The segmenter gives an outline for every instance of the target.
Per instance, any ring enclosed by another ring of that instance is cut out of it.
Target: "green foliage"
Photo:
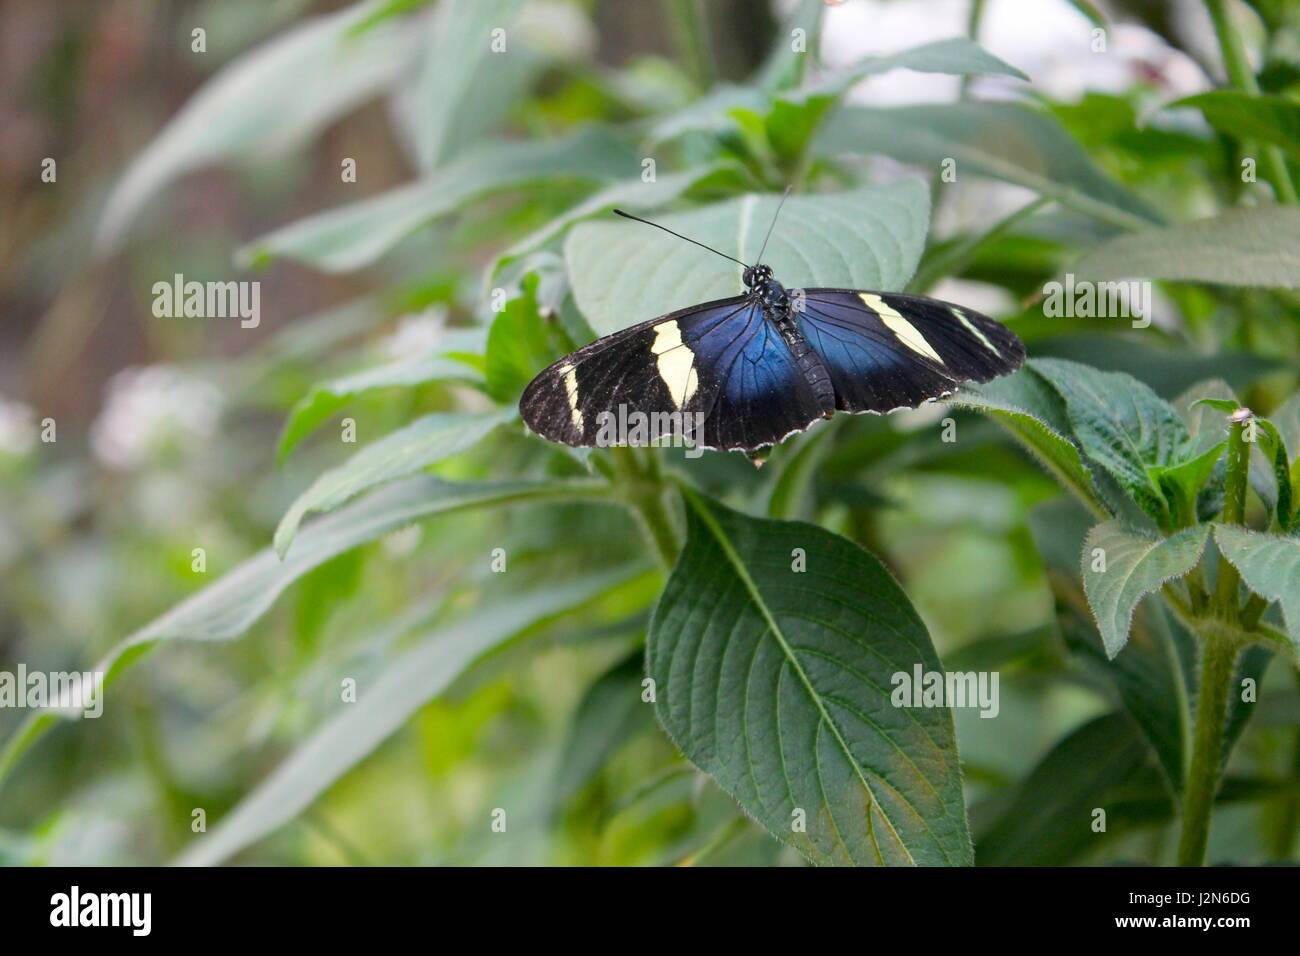
[[[1096,526],[1089,532],[1082,557],[1081,573],[1089,602],[1096,616],[1106,652],[1112,658],[1120,652],[1127,640],[1134,611],[1139,601],[1146,595],[1159,589],[1166,581],[1184,576],[1199,563],[1210,529],[1208,524],[1187,528],[1167,538],[1154,539],[1128,531],[1121,522],[1113,521]]]
[[[756,519],[690,495],[687,541],[657,606],[648,637],[647,668],[657,687],[656,709],[666,729],[687,757],[712,776],[773,834],[820,864],[897,865],[960,865],[971,861],[951,714],[943,707],[923,708],[890,703],[892,675],[917,669],[939,673],[940,665],[924,626],[901,589],[875,559],[852,543],[812,525]]]
[[[1292,855],[1269,825],[1295,791],[1295,768],[1274,761],[1295,733],[1273,715],[1296,703],[1288,679],[1300,646],[1300,264],[1300,228],[1285,159],[1260,165],[1271,191],[1239,179],[1245,138],[1295,152],[1295,84],[1214,91],[1170,104],[1197,108],[1214,129],[1169,125],[1149,85],[1060,103],[1034,87],[1022,102],[960,100],[891,107],[848,105],[848,91],[891,69],[987,77],[1018,90],[1029,78],[965,37],[880,52],[836,71],[790,44],[796,28],[815,52],[826,4],[805,0],[779,25],[747,78],[683,43],[686,67],[635,49],[619,66],[593,60],[589,4],[373,1],[295,25],[217,70],[119,178],[98,226],[102,250],[116,249],[147,199],[185,172],[220,163],[269,177],[265,161],[340,123],[319,167],[336,176],[339,141],[374,151],[358,200],[331,190],[261,210],[233,261],[357,296],[355,306],[295,320],[245,355],[185,363],[231,402],[221,431],[194,445],[161,444],[138,470],[89,483],[78,460],[0,461],[0,486],[25,495],[21,513],[0,515],[0,580],[29,650],[90,657],[134,703],[89,745],[120,761],[109,771],[69,757],[90,732],[48,710],[3,727],[4,820],[30,859],[60,861],[56,831],[95,832],[82,807],[91,787],[136,788],[138,841],[87,862],[401,862],[1037,865],[1171,859],[1160,847],[1181,827],[1184,861],[1201,862],[1214,801],[1237,803],[1243,821],[1211,857],[1246,862]],[[1031,355],[1016,374],[959,390],[930,413],[834,418],[772,450],[760,472],[739,455],[682,456],[671,448],[561,450],[517,426],[517,396],[544,365],[595,336],[742,289],[739,267],[662,233],[606,215],[623,206],[748,263],[756,256],[785,186],[795,186],[763,258],[787,285],[926,291],[951,278],[972,284],[933,293],[956,301],[985,292]],[[1061,276],[1153,279],[1160,319],[1144,329],[1107,316],[1043,314],[1044,284]],[[964,661],[995,670],[1004,694],[997,720],[947,706],[897,706],[897,675],[950,672]],[[347,125],[354,106],[386,94],[396,146]],[[1004,183],[1033,193],[993,216],[962,214]],[[383,333],[409,313],[441,317],[415,346]],[[133,271],[173,271],[166,237]],[[488,834],[491,808],[509,807],[510,841]],[[1226,689],[1248,677],[1260,686],[1261,710]],[[334,447],[339,417],[353,418],[359,447]],[[209,833],[190,832],[189,807],[213,807]],[[212,572],[190,565],[195,538],[205,541]],[[507,26],[504,56],[486,39]]]
[[[1076,267],[1078,275],[1092,279],[1111,279],[1134,276],[1264,287],[1300,288],[1300,210],[1293,207],[1265,207],[1231,210],[1215,216],[1180,225],[1119,236],[1090,253]]]
[[[313,484],[294,501],[277,527],[274,538],[275,549],[282,558],[286,553],[303,518],[311,512],[332,510],[359,494],[378,485],[416,473],[441,460],[473,446],[483,439],[490,430],[514,417],[513,410],[507,409],[489,413],[435,413],[425,416],[365,447],[342,465],[321,474]]]
[[[774,233],[763,259],[780,275],[796,277],[800,286],[900,290],[911,275],[923,249],[929,209],[924,183],[909,181],[825,195],[789,197],[781,229]],[[741,293],[741,267],[728,264],[666,234],[633,229],[616,222],[589,222],[573,228],[565,245],[565,260],[576,303],[598,334],[607,334],[632,324],[634,316],[655,317],[690,303]],[[680,214],[657,217],[664,226],[747,262],[757,255],[780,196],[747,194],[742,197]],[[620,267],[633,259],[655,263],[653,270]]]

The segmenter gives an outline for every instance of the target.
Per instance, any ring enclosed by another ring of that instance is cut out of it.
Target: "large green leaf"
[[[1111,521],[1095,526],[1087,536],[1081,560],[1081,571],[1086,594],[1100,631],[1107,654],[1113,658],[1127,642],[1133,614],[1140,600],[1170,580],[1187,574],[1199,561],[1209,534],[1210,525],[1200,525],[1182,530],[1166,538],[1152,538],[1132,532],[1119,521]]]
[[[137,211],[167,183],[187,172],[221,161],[243,161],[290,148],[387,86],[405,70],[413,44],[402,23],[385,22],[354,36],[351,30],[372,15],[378,3],[360,3],[326,16],[311,18],[227,64],[204,84],[128,168],[109,196],[98,228],[97,242],[105,252],[117,244]]]
[[[1083,212],[1130,229],[1161,222],[1160,214],[1099,170],[1056,120],[1023,104],[966,102],[885,108],[845,107],[830,118],[819,135],[816,148],[823,155],[883,153],[901,161],[937,170],[946,158],[956,160],[956,175],[987,176],[1020,185]]]
[[[193,842],[175,862],[180,865],[213,865],[223,861],[297,816],[331,785],[401,727],[420,707],[443,692],[472,662],[508,640],[563,613],[588,602],[630,579],[626,570],[598,574],[524,594],[487,595],[482,603],[483,610],[432,632],[388,664],[383,671],[359,687],[356,703],[340,704],[338,710],[206,834]]]
[[[1080,279],[1146,278],[1206,282],[1245,286],[1300,288],[1300,208],[1292,206],[1259,206],[1229,210],[1216,216],[1115,238],[1092,251],[1071,269]]]
[[[928,224],[928,203],[925,185],[908,179],[885,187],[868,187],[839,193],[789,197],[763,258],[789,287],[812,286],[897,290],[905,284],[920,257]],[[596,332],[603,335],[682,307],[744,292],[740,267],[649,227],[631,222],[586,222],[570,230],[565,246],[566,262],[576,301]],[[780,196],[751,194],[657,220],[668,228],[747,262],[757,255],[779,201]]]
[[[1300,102],[1281,96],[1230,90],[1214,90],[1178,100],[1169,104],[1168,108],[1192,107],[1200,110],[1210,124],[1216,129],[1237,139],[1261,141],[1279,146],[1300,154]]]
[[[1215,541],[1224,557],[1238,569],[1245,584],[1252,590],[1272,601],[1279,602],[1290,640],[1300,649],[1300,537],[1259,532],[1232,525],[1217,525],[1215,529]]]
[[[1063,399],[1074,434],[1086,455],[1112,475],[1150,517],[1163,524],[1169,520],[1171,512],[1158,478],[1160,470],[1182,463],[1189,436],[1175,409],[1141,382],[1123,373],[1103,372],[1082,364],[1058,359],[1036,359],[1032,368],[1046,379]]]
[[[1146,747],[1126,715],[1117,713],[1099,717],[1081,726],[1059,742],[1021,784],[1007,808],[977,841],[977,862],[982,866],[1041,866],[1064,865],[1083,853],[1100,835],[1092,830],[1095,809],[1111,810],[1114,793],[1141,769],[1146,759]]]
[[[237,253],[241,263],[258,264],[280,255],[328,272],[349,272],[373,263],[419,227],[483,195],[555,177],[598,183],[619,179],[641,169],[633,153],[601,127],[591,126],[560,140],[485,143],[424,178],[364,200],[314,214],[253,241]]]
[[[294,501],[279,523],[274,536],[274,546],[281,558],[287,552],[304,517],[311,512],[332,510],[371,487],[410,475],[443,459],[472,447],[484,438],[493,428],[511,419],[516,412],[512,408],[483,413],[432,413],[366,446],[343,464],[320,475],[313,484]]]
[[[411,98],[416,155],[423,169],[433,170],[462,143],[467,134],[466,123],[483,110],[483,89],[497,77],[506,77],[506,87],[513,90],[520,77],[516,71],[528,65],[519,41],[510,28],[524,0],[442,0],[430,21],[423,66]],[[506,52],[493,54],[491,47],[493,29],[505,30]]]
[[[147,648],[161,641],[180,639],[211,641],[230,640],[242,634],[265,613],[288,586],[329,559],[432,515],[479,507],[534,501],[598,500],[606,496],[607,484],[587,479],[547,482],[452,483],[425,474],[391,485],[308,526],[297,539],[297,547],[283,560],[270,548],[264,549],[117,644],[93,669],[106,673],[106,684],[115,679]],[[0,756],[0,782],[14,763],[58,719],[48,712],[33,714],[7,742]]]
[[[948,707],[896,707],[891,701],[894,674],[942,671],[925,628],[901,588],[877,560],[849,541],[813,525],[749,517],[688,494],[688,539],[652,618],[647,651],[648,671],[656,682],[659,719],[686,756],[708,773],[771,833],[819,864],[968,864],[971,859],[952,716]],[[799,548],[806,557],[806,571],[795,570]],[[806,833],[796,829],[800,810],[806,819]]]
[[[297,444],[352,399],[363,393],[380,388],[407,387],[438,381],[458,381],[481,384],[484,376],[469,365],[448,356],[446,347],[439,347],[424,357],[393,362],[317,383],[291,409],[277,447],[277,458],[282,461]]]
[[[967,385],[946,400],[950,403],[979,410],[1001,424],[1066,488],[1072,492],[1098,518],[1110,517],[1110,510],[1094,485],[1093,478],[1074,441],[1062,400],[1032,367],[1026,366],[1014,373],[984,384]]]

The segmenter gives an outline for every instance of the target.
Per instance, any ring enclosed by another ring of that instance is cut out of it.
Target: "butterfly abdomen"
[[[829,417],[836,411],[835,392],[829,373],[824,364],[800,331],[791,313],[788,300],[782,291],[782,299],[779,305],[765,308],[765,316],[772,321],[793,356],[797,368],[809,385],[824,416]]]

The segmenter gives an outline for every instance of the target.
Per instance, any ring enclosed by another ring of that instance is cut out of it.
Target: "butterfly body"
[[[575,446],[648,443],[679,435],[704,448],[751,451],[780,442],[836,411],[886,413],[951,394],[964,381],[984,382],[1020,367],[1025,352],[1018,338],[998,322],[959,306],[926,297],[843,289],[786,289],[764,265],[745,271],[746,294],[684,309],[606,336],[560,360],[537,376],[525,391],[519,407],[526,423],[545,438]],[[619,430],[629,414],[647,416],[645,428],[630,441]]]
[[[571,353],[541,372],[525,389],[519,406],[526,425],[549,440],[580,447],[645,444],[678,439],[693,447],[752,452],[776,444],[837,412],[882,414],[949,395],[966,381],[984,382],[1017,369],[1025,356],[1022,342],[1000,323],[963,307],[922,296],[832,288],[786,289],[766,264],[749,265],[647,220],[640,220],[741,264],[744,294],[689,307],[613,333]],[[624,218],[639,218],[615,209]]]

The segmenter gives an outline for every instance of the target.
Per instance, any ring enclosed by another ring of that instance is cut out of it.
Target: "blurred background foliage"
[[[1204,378],[1223,378],[1265,415],[1296,389],[1300,339],[1296,293],[1244,286],[1159,282],[1151,329],[1112,319],[1044,317],[1042,285],[1123,230],[1271,200],[1269,184],[1241,182],[1242,143],[1172,102],[1225,83],[1206,9],[1190,1],[847,0],[843,4],[664,0],[168,2],[3,2],[0,35],[0,250],[0,669],[78,670],[267,546],[282,515],[313,479],[357,450],[336,440],[343,416],[356,420],[360,447],[429,413],[505,408],[560,344],[527,334],[543,316],[579,343],[593,337],[564,271],[566,227],[615,205],[680,208],[795,182],[800,192],[920,177],[933,186],[931,231],[913,288],[1003,318],[1036,354],[1130,372],[1169,399]],[[13,864],[155,863],[175,859],[253,863],[799,863],[684,761],[634,697],[648,612],[663,579],[623,509],[560,501],[441,514],[300,569],[274,604],[242,592],[224,611],[170,640],[111,685],[105,717],[55,727],[8,769],[0,802],[0,859]],[[1167,861],[1172,811],[1153,762],[1114,718],[1115,692],[1077,636],[1093,626],[1071,577],[1079,547],[1045,516],[1062,503],[1057,485],[986,419],[937,408],[834,422],[773,455],[814,455],[817,479],[797,511],[867,546],[896,573],[930,629],[945,666],[1001,671],[1001,717],[955,714],[980,862]],[[1244,863],[1291,857],[1295,832],[1300,697],[1277,667],[1230,769],[1210,856]],[[589,462],[543,446],[512,423],[432,469],[444,480],[588,476]],[[1293,103],[1300,90],[1300,7],[1280,0],[1234,7],[1263,92]],[[150,287],[174,276],[261,281],[262,322],[155,318]],[[1061,746],[1076,766],[1111,767],[1065,798],[1121,806],[1105,839],[1078,840],[1047,767]],[[974,32],[987,58],[972,69],[890,70],[863,60]],[[740,456],[707,454],[688,471],[716,495],[751,501],[769,480]],[[864,110],[850,156],[822,118],[840,95]],[[382,687],[389,705],[341,718],[340,681]],[[425,374],[358,382],[356,375],[416,358],[442,363]],[[509,22],[508,57],[474,54],[481,26]],[[956,183],[938,178],[926,134],[961,158]],[[791,24],[807,27],[813,64],[787,55]],[[0,709],[0,737],[12,746],[24,714]],[[956,413],[960,441],[940,443],[936,421]],[[318,545],[308,518],[289,556]],[[489,829],[496,807],[510,808],[508,836]],[[1031,807],[1041,829],[1006,830]],[[209,840],[192,831],[194,808],[206,811]],[[639,182],[645,156],[657,161],[656,184]],[[493,288],[509,290],[506,313],[491,310]],[[491,573],[494,548],[508,554],[508,574]],[[57,442],[38,440],[44,418],[55,419]],[[41,181],[43,158],[57,160],[57,181]]]

